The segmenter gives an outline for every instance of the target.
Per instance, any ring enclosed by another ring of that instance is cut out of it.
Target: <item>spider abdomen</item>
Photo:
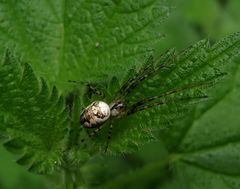
[[[99,127],[101,125],[109,119],[111,113],[110,112],[110,108],[108,104],[102,101],[96,101],[92,103],[86,108],[84,110],[81,114],[80,117],[80,122],[84,127],[89,128]]]

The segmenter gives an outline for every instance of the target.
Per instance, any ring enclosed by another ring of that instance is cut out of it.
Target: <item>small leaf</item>
[[[62,97],[58,95],[57,91],[55,87],[50,95],[48,87],[43,79],[39,80],[34,74],[32,69],[28,63],[23,65],[7,51],[4,63],[0,66],[1,90],[0,97],[1,101],[0,106],[0,118],[1,116],[0,129],[1,134],[10,137],[4,144],[7,149],[14,153],[20,153],[21,157],[17,162],[28,167],[28,169],[39,173],[51,173],[60,162],[64,139],[66,134],[67,124],[67,112],[65,108],[64,102]]]

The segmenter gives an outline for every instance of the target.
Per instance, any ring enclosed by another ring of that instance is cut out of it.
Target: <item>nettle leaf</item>
[[[70,1],[44,1],[9,0],[0,2],[0,34],[1,46],[14,46],[19,54],[23,55],[24,59],[29,61],[38,75],[42,76],[52,83],[57,84],[58,88],[62,89],[66,89],[70,87],[67,82],[69,79],[81,81],[84,80],[98,80],[99,78],[116,75],[122,75],[134,64],[138,64],[143,56],[154,48],[164,36],[161,32],[161,23],[165,20],[169,13],[169,8],[165,5],[166,1],[152,0],[137,1],[133,0],[126,1],[120,0],[86,0],[80,1],[76,0]]]
[[[173,70],[176,72],[185,64],[191,62],[188,60],[195,60],[195,64],[191,64],[191,66],[197,65],[199,59],[195,59],[196,55],[200,56],[201,52],[205,52],[200,61],[202,65],[200,70],[196,69],[197,73],[203,73],[205,69],[208,76],[209,68],[221,68],[221,70],[228,70],[228,74],[224,81],[207,91],[211,99],[207,102],[199,104],[191,109],[191,112],[185,113],[184,117],[172,123],[170,128],[160,130],[159,137],[163,144],[160,148],[165,148],[166,152],[156,161],[149,164],[145,163],[144,165],[133,172],[126,173],[116,176],[108,177],[99,188],[121,188],[127,186],[126,188],[131,188],[136,185],[139,188],[161,188],[165,189],[174,188],[184,188],[199,189],[203,188],[210,189],[214,188],[227,189],[231,188],[235,189],[239,188],[240,183],[239,160],[239,143],[240,139],[239,118],[240,109],[239,98],[240,82],[239,59],[236,59],[240,52],[240,34],[236,33],[227,37],[211,46],[203,47],[201,42],[191,47],[186,51],[188,55],[184,64],[182,61],[178,69]],[[148,124],[146,115],[151,116],[152,120],[156,120],[155,125],[161,114],[155,115],[160,110],[156,109],[151,115],[141,113],[140,118],[142,115],[141,123],[146,124],[146,129]],[[140,129],[137,131],[127,131],[124,137],[135,136],[139,135]],[[191,71],[191,75],[190,80],[194,75],[201,78],[201,74],[195,74]],[[120,143],[126,140],[116,140],[116,145],[121,145]],[[136,124],[130,126],[140,128]],[[135,122],[138,117],[136,114]],[[192,70],[194,68],[188,67]]]
[[[239,120],[238,116],[240,112],[239,105],[239,58],[232,74],[232,75],[224,84],[221,88],[212,93],[217,97],[214,101],[204,106],[202,105],[194,111],[191,118],[189,118],[189,122],[182,126],[179,127],[179,135],[175,138],[178,142],[177,146],[173,142],[167,141],[170,146],[174,146],[176,153],[182,154],[177,166],[177,171],[179,175],[179,167],[181,170],[181,175],[183,173],[194,182],[188,183],[192,187],[196,187],[195,185],[203,184],[208,185],[204,188],[212,188],[216,187],[221,183],[221,188],[238,188],[240,183],[239,182],[239,138],[240,134],[239,129]],[[172,136],[169,132],[165,137]],[[200,177],[199,175],[204,175],[204,177]]]
[[[50,83],[56,85],[64,92],[69,92],[70,86],[68,80],[86,81],[103,84],[107,93],[106,97],[95,97],[91,99],[105,100],[110,103],[115,97],[123,97],[131,105],[143,99],[171,90],[198,83],[208,84],[204,87],[191,88],[164,98],[164,100],[178,99],[176,102],[144,111],[113,121],[114,129],[108,152],[115,153],[129,153],[138,150],[142,144],[155,140],[162,140],[168,153],[164,160],[156,164],[144,167],[135,176],[130,174],[109,182],[105,188],[122,187],[127,185],[132,188],[131,182],[143,180],[147,182],[161,171],[160,177],[165,181],[161,188],[170,188],[174,186],[185,188],[221,188],[239,188],[239,156],[238,151],[239,129],[238,125],[239,103],[239,75],[238,66],[234,67],[233,72],[224,66],[239,54],[239,33],[232,35],[213,45],[207,40],[200,41],[182,52],[168,51],[151,61],[149,69],[144,69],[146,57],[151,54],[163,37],[161,24],[169,14],[169,9],[164,0],[145,0],[141,1],[131,0],[95,0],[51,1],[1,0],[0,5],[0,52],[7,47],[14,47],[15,51],[25,60],[29,62],[38,76],[42,76]],[[31,170],[40,173],[52,172],[60,163],[62,167],[78,173],[82,171],[78,168],[88,160],[89,156],[105,149],[110,123],[106,124],[95,140],[89,138],[86,130],[79,126],[79,115],[81,111],[92,100],[82,98],[83,94],[76,92],[80,97],[75,99],[70,115],[73,119],[67,143],[68,150],[62,155],[67,125],[67,113],[62,96],[58,95],[56,88],[50,91],[43,79],[39,80],[33,73],[31,67],[27,64],[23,65],[9,55],[0,66],[0,99],[0,135],[7,149],[15,153],[21,154],[18,163],[25,165]],[[127,78],[134,76],[142,70],[155,73],[140,82],[133,83],[134,88],[131,94],[117,93],[123,84],[123,79],[127,71],[132,69]],[[189,99],[181,102],[181,97],[195,97],[208,95],[210,100],[197,106],[191,105],[200,101]],[[221,79],[226,71],[230,77],[224,85],[218,90],[208,89]],[[146,185],[139,182],[139,188],[153,188],[152,182]],[[155,70],[158,66],[167,62],[166,68]]]
[[[22,165],[26,166],[31,171],[42,173],[51,173],[61,162],[61,155],[63,148],[64,137],[66,133],[67,125],[67,110],[66,110],[63,97],[59,95],[57,89],[53,88],[51,92],[46,83],[43,79],[38,79],[34,74],[32,69],[29,64],[25,63],[24,65],[17,59],[7,52],[3,62],[0,64],[0,86],[1,90],[0,97],[0,131],[5,147],[10,151],[14,153],[20,154],[19,158],[17,162]]]
[[[109,152],[115,153],[124,152],[129,153],[137,150],[143,144],[154,140],[158,140],[159,134],[168,129],[175,122],[179,122],[183,117],[187,116],[188,111],[194,111],[194,104],[206,99],[207,95],[210,102],[214,100],[214,96],[211,96],[211,87],[216,84],[226,75],[225,71],[233,58],[239,55],[240,41],[240,34],[236,33],[227,37],[211,46],[209,42],[205,40],[199,42],[182,52],[178,53],[170,51],[164,54],[152,64],[150,63],[150,71],[143,67],[144,72],[138,76],[141,71],[141,69],[134,74],[136,77],[136,88],[134,82],[129,81],[132,92],[124,91],[123,96],[114,94],[104,101],[109,102],[120,99],[127,100],[127,107],[135,103],[144,99],[156,95],[160,95],[160,99],[152,100],[151,102],[143,101],[144,106],[148,105],[153,106],[149,109],[141,112],[137,112],[132,115],[129,115],[117,120],[113,120],[106,124],[101,131],[97,139],[96,145],[100,145],[100,148],[105,148],[110,125],[113,124],[113,133],[109,148]],[[156,68],[160,65],[167,66],[153,71],[152,69]],[[155,106],[153,103],[164,102],[161,106]],[[170,92],[168,96],[161,96],[162,94]],[[140,82],[142,75],[147,78]],[[187,127],[185,121],[183,126]],[[150,73],[148,76],[145,72]]]

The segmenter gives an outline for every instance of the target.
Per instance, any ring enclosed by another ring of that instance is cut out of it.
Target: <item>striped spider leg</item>
[[[163,53],[160,57],[155,60],[152,55],[149,57],[146,63],[134,76],[130,78],[123,84],[118,93],[123,96],[125,96],[130,93],[144,80],[158,71],[162,69],[168,69],[174,61],[175,55],[175,51],[173,50],[168,50],[167,52]]]
[[[190,90],[195,88],[199,88],[208,87],[210,83],[193,83],[191,84],[185,85],[185,86],[168,90],[166,92],[162,92],[161,94],[154,96],[146,98],[135,103],[128,109],[127,115],[133,114],[133,113],[147,109],[151,108],[152,107],[165,104],[170,104],[179,101],[200,99],[205,99],[209,97],[206,95],[202,95],[187,97],[173,99],[169,100],[166,100],[156,101],[164,97],[166,97],[172,95],[176,93],[180,93],[185,91],[189,89]]]
[[[99,88],[101,87],[98,86],[98,84],[89,82],[83,82],[72,80],[68,80],[69,83],[80,84],[80,85],[84,85],[85,88],[84,95],[86,97],[89,99],[91,99],[92,95],[96,95],[100,97],[104,98],[105,95],[103,90]]]
[[[173,104],[183,101],[189,102],[190,101],[194,101],[198,102],[200,100],[206,99],[209,97],[206,95],[202,95],[183,97],[177,98],[165,99],[159,100],[162,98],[167,97],[173,94],[182,92],[188,89],[191,89],[200,87],[202,86],[197,84],[195,85],[189,85],[192,87],[186,86],[185,86],[181,88],[174,89],[164,92],[159,95],[153,96],[154,97],[149,97],[135,103],[128,109],[127,114],[128,115],[134,114],[135,113],[141,111],[157,106]]]
[[[226,73],[222,73],[215,76],[204,81],[200,82],[192,83],[183,85],[183,86],[176,88],[169,89],[163,92],[162,92],[158,95],[148,97],[143,99],[136,102],[131,105],[127,105],[128,108],[124,111],[126,111],[124,115],[130,115],[136,113],[136,112],[145,110],[153,107],[158,106],[177,103],[180,102],[199,102],[208,98],[208,96],[204,94],[199,95],[192,95],[184,97],[179,96],[178,98],[174,97],[168,99],[164,99],[165,97],[169,97],[172,95],[181,93],[186,92],[193,89],[204,89],[211,87],[218,79],[223,77]]]

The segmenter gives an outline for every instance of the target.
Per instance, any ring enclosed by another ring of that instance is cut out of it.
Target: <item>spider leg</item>
[[[88,131],[88,128],[87,130],[88,136],[92,139],[96,136],[99,131],[101,131],[101,130],[103,127],[103,125],[100,125],[99,127],[95,129],[91,132]]]
[[[167,100],[158,101],[151,104],[146,105],[142,105],[134,108],[129,111],[128,114],[129,115],[135,113],[139,111],[141,111],[151,108],[155,106],[158,106],[166,104],[166,105],[171,104],[173,104],[180,101],[187,101],[196,100],[206,99],[209,97],[205,95],[201,96],[198,96],[188,97],[175,99]],[[199,101],[195,101],[197,102]]]
[[[135,88],[139,85],[139,83],[146,79],[147,78],[151,75],[159,70],[164,68],[168,68],[168,66],[173,60],[173,58],[171,50],[168,51],[168,52],[160,56],[161,57],[157,60],[154,60],[152,56],[151,56],[147,62],[147,65],[141,69],[140,70],[135,76],[127,81],[122,87],[119,92],[121,94],[126,96],[128,94]],[[167,54],[167,55],[165,58],[164,55]],[[157,64],[156,68],[155,65],[155,64]],[[162,64],[159,64],[160,63]]]
[[[98,96],[103,97],[105,96],[103,91],[98,88],[96,84],[88,82],[84,82],[71,80],[68,80],[68,82],[78,84],[82,84],[80,85],[84,84],[86,86],[86,90],[84,95],[88,97],[90,99],[92,96],[94,94]]]
[[[87,92],[91,98],[92,94],[94,94],[101,97],[104,97],[104,95],[103,91],[102,91],[95,86],[89,83],[85,86],[87,86]]]
[[[147,65],[145,66],[141,69],[140,70],[134,77],[128,79],[125,83],[120,90],[120,92],[126,91],[127,88],[129,88],[129,85],[135,82],[136,82],[138,77],[149,69],[153,64],[153,57],[151,54],[147,61]]]
[[[74,80],[68,80],[68,82],[78,84],[83,84],[83,82]]]
[[[108,133],[107,142],[105,149],[105,152],[106,154],[109,144],[110,141],[112,136],[113,126],[111,123],[110,125]]]
[[[162,97],[168,96],[172,94],[177,93],[184,91],[188,89],[191,89],[199,87],[207,87],[211,84],[209,83],[191,83],[193,84],[186,85],[182,87],[169,90],[169,91],[164,92],[159,95],[154,96],[147,98],[144,99],[132,105],[132,107],[133,109],[145,104],[149,102],[153,101]]]
[[[144,74],[144,75],[141,76],[136,78],[136,81],[132,83],[132,84],[127,87],[129,88],[126,88],[125,93],[126,94],[128,94],[139,85],[140,81],[141,82],[154,73],[161,69],[167,67],[164,65],[162,65],[157,67],[153,70],[148,71],[150,72]]]
[[[151,72],[149,71],[153,66],[154,68],[154,65],[153,58],[149,60],[153,61],[151,62],[149,62],[149,64],[141,69],[133,78],[126,82],[124,86],[120,90],[122,94],[128,94],[142,81],[149,76]]]

